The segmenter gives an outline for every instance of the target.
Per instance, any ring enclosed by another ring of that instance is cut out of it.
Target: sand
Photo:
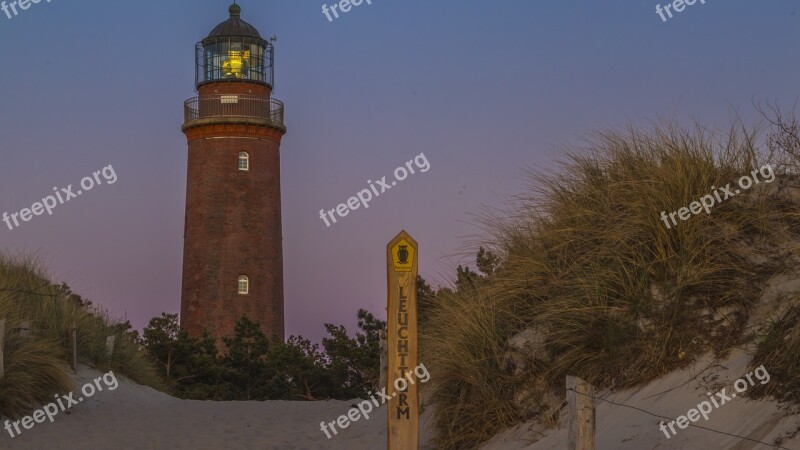
[[[385,406],[368,420],[361,419],[329,440],[319,428],[321,420],[329,422],[348,411],[354,401],[291,402],[283,401],[220,402],[180,400],[118,376],[119,386],[115,391],[105,390],[72,408],[70,414],[60,413],[52,423],[37,424],[13,440],[3,429],[0,444],[1,449],[62,449],[66,450],[149,449],[336,449],[369,450],[386,448],[386,425]],[[640,388],[598,393],[601,397],[671,417],[682,415],[708,397],[704,392],[715,392],[726,383],[731,383],[748,372],[749,355],[738,349],[726,360],[709,368],[710,357],[703,358],[692,367],[671,373]],[[766,446],[690,427],[667,439],[658,426],[659,419],[638,411],[597,401],[597,450],[693,449],[706,450],[726,449],[739,450],[772,448]],[[784,405],[738,397],[712,411],[709,421],[699,420],[698,425],[767,442],[800,430],[800,416]],[[505,431],[483,446],[482,450],[529,449],[565,449],[566,428],[547,430],[533,421]],[[421,416],[421,434],[424,443],[430,440],[432,409],[428,408]],[[80,386],[103,374],[82,366],[75,380]],[[781,443],[783,447],[800,450],[800,432]],[[423,444],[422,449],[433,448],[428,444]]]
[[[301,402],[279,401],[221,402],[182,400],[118,377],[119,386],[116,390],[99,392],[87,400],[71,408],[69,415],[61,413],[55,417],[54,424],[46,421],[12,439],[5,430],[0,429],[0,449],[86,450],[137,449],[237,450],[242,449],[386,449],[386,411],[384,406],[368,420],[361,419],[329,440],[320,429],[321,420],[329,422],[346,413],[355,401],[333,401]],[[78,387],[103,374],[82,366],[76,378]],[[431,414],[429,410],[423,413],[421,423],[426,424]]]
[[[361,419],[329,440],[320,429],[321,420],[329,422],[348,411],[355,401],[292,402],[288,401],[244,402],[221,402],[180,400],[118,376],[119,386],[114,392],[106,390],[71,408],[70,414],[60,413],[53,423],[38,424],[13,439],[1,428],[0,449],[61,449],[65,450],[122,449],[282,449],[335,449],[370,450],[386,448],[386,425],[385,406],[368,420]],[[750,356],[738,349],[727,359],[709,367],[710,357],[701,358],[693,367],[671,373],[640,388],[611,392],[600,392],[599,396],[669,417],[678,417],[707,398],[706,391],[715,392],[746,374]],[[704,450],[728,449],[735,450],[766,449],[770,447],[690,427],[667,439],[658,426],[659,420],[642,412],[597,401],[597,450],[693,449]],[[771,443],[778,437],[790,436],[781,443],[783,447],[800,450],[800,415],[795,414],[796,410],[776,402],[758,401],[737,397],[711,412],[707,422],[700,418],[698,425]],[[502,432],[480,449],[487,450],[524,449],[564,449],[567,437],[563,423],[559,429],[547,430],[533,421]],[[432,408],[427,408],[421,416],[422,449],[430,449]],[[103,373],[81,366],[75,381],[81,386]]]
[[[740,350],[734,350],[730,357],[705,371],[711,361],[709,355],[701,359],[692,367],[671,373],[640,388],[622,390],[618,392],[600,392],[598,396],[615,402],[637,407],[660,415],[674,418],[683,415],[707,398],[706,392],[715,392],[751,371],[747,368],[751,356]],[[676,427],[677,435],[668,438],[659,428],[660,419],[638,411],[597,400],[596,446],[598,450],[644,450],[655,449],[716,450],[720,449],[741,450],[775,448],[691,427],[681,430]],[[781,443],[783,447],[800,450],[800,415],[794,414],[793,408],[770,401],[754,401],[740,396],[713,410],[706,422],[701,416],[696,425],[771,443],[777,438],[798,433],[794,438],[787,438]],[[514,449],[565,449],[567,440],[567,432],[562,421],[561,428],[547,431],[533,421],[502,432],[480,449],[485,450]],[[730,394],[733,389],[729,387],[725,393]]]

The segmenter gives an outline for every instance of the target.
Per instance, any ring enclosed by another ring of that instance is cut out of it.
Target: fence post
[[[77,329],[76,324],[73,320],[72,327],[70,334],[72,351],[71,366],[74,373],[77,373]]]
[[[30,333],[30,322],[28,321],[24,321],[26,322],[21,322],[19,329],[19,336],[22,338],[28,338]]]
[[[594,387],[585,381],[577,377],[571,376],[566,376],[566,391],[568,405],[567,409],[568,413],[568,450],[595,450],[595,431],[596,427],[595,416]]]
[[[116,336],[112,335],[107,337],[106,346],[106,357],[111,358],[113,354],[114,345],[115,341],[115,337]]]
[[[5,329],[6,319],[0,319],[0,379],[2,379],[4,375],[4,345]]]

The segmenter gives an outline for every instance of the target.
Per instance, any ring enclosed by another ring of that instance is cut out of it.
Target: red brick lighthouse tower
[[[214,28],[208,36],[196,45],[196,88],[198,96],[185,101],[185,121],[182,127],[188,142],[188,168],[181,310],[181,326],[192,336],[200,336],[205,328],[217,337],[218,347],[222,336],[232,336],[235,323],[243,314],[260,323],[267,336],[284,337],[283,269],[282,246],[280,176],[280,143],[285,132],[283,103],[271,97],[274,73],[274,39],[264,40],[255,28],[240,18],[241,8],[234,3],[229,9],[230,18]]]

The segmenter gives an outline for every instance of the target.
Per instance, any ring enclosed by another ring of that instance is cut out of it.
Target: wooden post
[[[75,322],[73,322],[72,327],[70,334],[70,338],[72,350],[71,367],[74,373],[77,373],[77,328]]]
[[[567,450],[595,450],[595,430],[596,429],[595,418],[594,387],[585,381],[577,377],[567,375],[566,379],[568,410],[568,441]]]
[[[6,319],[0,319],[0,379],[2,379],[4,374],[4,349],[5,333],[5,329]]]
[[[388,347],[387,364],[386,394],[392,398],[387,402],[388,428],[388,450],[417,450],[419,443],[419,417],[418,384],[414,374],[418,361],[416,290],[416,281],[418,269],[418,247],[416,242],[406,231],[401,231],[387,246],[388,300],[387,315]]]
[[[379,334],[380,336],[380,376],[379,387],[387,387],[386,383],[387,363],[387,336],[385,330],[381,330]]]
[[[30,323],[29,321],[25,321],[20,324],[19,331],[19,336],[22,338],[27,338],[29,337],[30,329]]]
[[[106,346],[106,355],[109,359],[112,357],[113,353],[114,346],[115,340],[115,336],[113,335],[107,337]]]

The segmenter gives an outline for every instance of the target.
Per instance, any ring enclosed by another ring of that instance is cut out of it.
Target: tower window
[[[238,294],[243,295],[247,295],[249,292],[249,279],[246,275],[241,275],[238,279]]]
[[[249,154],[246,152],[242,152],[239,154],[238,165],[238,169],[241,171],[248,171],[249,169]]]

